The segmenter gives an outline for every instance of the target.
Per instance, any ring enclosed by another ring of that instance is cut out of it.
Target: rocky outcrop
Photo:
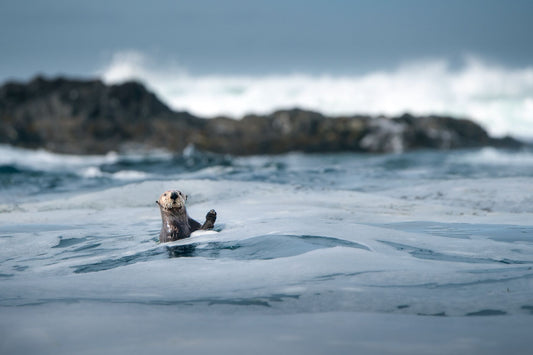
[[[190,129],[198,119],[186,113],[173,112],[153,94],[147,91],[143,85],[133,82],[108,86],[98,80],[69,80],[61,78],[50,80],[39,77],[26,84],[9,83],[0,88],[0,142],[32,148],[42,147],[52,151],[76,153],[103,153],[130,144],[146,144],[150,146],[167,146],[172,149],[182,149],[186,144],[175,144],[176,137],[186,138],[182,133]],[[172,130],[175,134],[169,135],[168,130]]]
[[[438,116],[416,117],[409,115],[394,118],[362,116],[327,117],[319,113],[297,109],[278,111],[266,116],[251,115],[238,120],[222,117],[207,119],[195,117],[186,112],[175,112],[170,109],[140,83],[130,82],[118,85],[106,85],[98,80],[47,79],[38,77],[27,83],[8,83],[0,87],[0,143],[32,148],[43,148],[57,152],[82,154],[91,153],[102,153],[135,147],[152,148],[163,148],[179,152],[189,145],[194,145],[197,149],[226,154],[242,155],[259,154],[276,154],[290,151],[321,152],[355,151],[360,152],[397,152],[420,148],[447,149],[487,146],[518,147],[522,144],[512,138],[496,139],[489,137],[485,130],[471,121]]]

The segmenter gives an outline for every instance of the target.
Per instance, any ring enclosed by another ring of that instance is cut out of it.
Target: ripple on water
[[[430,249],[422,248],[394,242],[380,240],[379,242],[390,246],[399,251],[406,251],[414,257],[420,259],[441,261],[450,262],[475,263],[475,264],[484,263],[520,264],[530,264],[533,262],[527,261],[515,260],[504,258],[500,259],[471,257],[460,255],[447,254],[434,251]]]
[[[192,257],[213,258],[227,258],[237,260],[265,260],[296,256],[318,249],[338,247],[345,247],[369,250],[365,245],[341,239],[322,236],[300,235],[263,235],[236,241],[197,243],[167,246],[166,249],[157,248],[118,258],[103,260],[99,262],[74,267],[74,273],[85,273],[102,271],[149,260],[157,257],[166,252],[170,258]]]
[[[99,262],[77,266],[74,267],[74,273],[85,273],[102,271],[111,269],[136,263],[138,262],[147,261],[151,259],[155,256],[160,255],[164,252],[157,248],[118,258],[112,259],[106,259]]]
[[[531,312],[529,313],[533,315],[533,306],[529,305],[524,305],[520,308],[522,309]]]
[[[264,235],[238,241],[220,242],[211,242],[204,244],[192,244],[167,247],[170,257],[195,257],[218,258],[228,258],[238,260],[265,260],[296,256],[305,253],[318,249],[337,247],[347,247],[368,250],[368,247],[361,244],[341,239],[321,236],[301,235]]]
[[[490,316],[505,315],[508,313],[506,312],[501,310],[491,309],[485,309],[479,311],[467,313],[466,316]]]
[[[87,241],[90,237],[72,238],[64,238],[60,235],[58,244],[52,247],[53,248],[65,248]]]
[[[493,240],[512,243],[519,241],[526,242],[533,242],[533,226],[521,225],[499,224],[480,224],[458,223],[447,223],[422,221],[380,224],[378,226],[391,229],[414,233],[420,233],[440,236],[443,237],[461,239],[469,239],[473,236],[480,237],[485,237]]]

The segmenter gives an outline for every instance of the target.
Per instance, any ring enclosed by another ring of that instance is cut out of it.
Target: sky
[[[474,55],[505,66],[518,67],[532,64],[533,1],[460,0],[393,0],[389,1],[369,0],[358,1],[340,0],[272,0],[264,1],[242,0],[198,0],[190,1],[154,0],[149,2],[134,0],[79,1],[75,0],[0,0],[0,80],[11,78],[28,78],[38,73],[86,76],[94,74],[119,51],[138,51],[164,62],[176,62],[194,73],[203,74],[213,73],[242,74],[306,72],[311,73],[355,74],[373,70],[388,69],[412,60],[443,58],[460,65],[463,56]]]
[[[512,134],[533,137],[533,2],[529,0],[351,0],[272,0],[264,1],[242,0],[153,0],[149,2],[134,0],[79,1],[75,0],[0,0],[0,83],[11,79],[27,80],[36,75],[82,77],[102,77],[108,84],[133,79],[142,81],[172,107],[206,117],[222,114],[237,117],[247,113],[266,113],[278,108],[299,107],[317,110],[329,114],[367,113],[392,115],[407,112],[418,114],[446,114],[470,118],[480,122],[494,135]]]

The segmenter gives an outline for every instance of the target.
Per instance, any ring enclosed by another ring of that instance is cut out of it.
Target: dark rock
[[[315,112],[294,109],[275,112],[267,116],[247,116],[239,121],[226,118],[217,118],[207,121],[206,129],[200,134],[194,143],[200,149],[239,155],[262,154],[277,154],[292,151],[315,152],[327,152],[347,150],[360,151],[358,141],[365,126],[365,120],[353,118],[342,118],[332,119]]]
[[[132,146],[150,148],[162,147],[174,151],[180,151],[190,144],[201,150],[233,155],[276,154],[292,151],[321,152],[354,151],[359,152],[397,152],[415,149],[447,149],[492,146],[512,148],[521,147],[522,143],[509,137],[498,139],[489,137],[483,128],[469,120],[435,116],[415,117],[408,114],[393,118],[362,116],[340,117],[326,117],[320,113],[297,109],[278,111],[266,116],[250,115],[238,120],[223,117],[204,119],[193,116],[186,112],[174,112],[138,82],[129,82],[118,85],[107,85],[99,80],[75,80],[62,78],[50,79],[38,77],[27,83],[8,82],[0,88],[0,143],[32,148],[43,148],[58,152],[83,154],[92,153],[103,153]]]

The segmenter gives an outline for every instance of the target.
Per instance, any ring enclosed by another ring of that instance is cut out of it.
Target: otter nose
[[[170,197],[171,197],[172,200],[176,200],[178,198],[178,194],[176,192],[172,192]]]

